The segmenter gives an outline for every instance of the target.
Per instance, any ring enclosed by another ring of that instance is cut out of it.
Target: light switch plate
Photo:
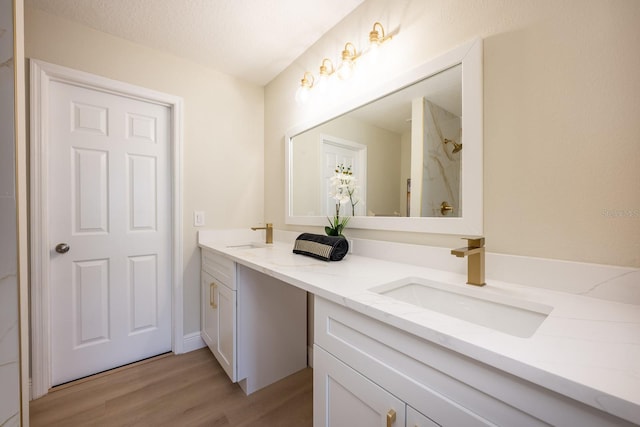
[[[194,211],[194,226],[198,227],[200,226],[204,226],[205,224],[205,215],[204,211]]]

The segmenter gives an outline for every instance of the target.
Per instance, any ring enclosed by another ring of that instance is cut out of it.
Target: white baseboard
[[[200,331],[188,334],[183,337],[183,353],[187,353],[201,348],[206,347],[206,344],[201,337]]]

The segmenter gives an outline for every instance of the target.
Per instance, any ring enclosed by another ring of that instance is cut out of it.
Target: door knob
[[[68,244],[64,243],[58,243],[55,248],[56,252],[63,254],[68,252],[70,248]]]

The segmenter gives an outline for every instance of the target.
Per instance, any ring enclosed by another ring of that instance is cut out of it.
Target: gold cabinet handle
[[[210,283],[210,305],[213,309],[217,309],[217,305],[215,302],[215,289],[217,288],[217,284],[215,282],[211,282],[213,283]]]
[[[396,418],[396,411],[392,409],[390,409],[387,413],[387,424],[386,422],[387,427],[391,427],[394,422],[395,424]]]

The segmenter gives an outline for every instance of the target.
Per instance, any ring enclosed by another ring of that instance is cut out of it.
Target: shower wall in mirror
[[[420,201],[420,212],[411,213],[415,216],[442,216],[457,217],[461,215],[460,202],[460,186],[462,134],[460,111],[452,112],[425,98],[424,109],[424,117],[425,129],[423,141],[420,141],[424,150],[422,158],[422,169],[417,178],[421,178]]]
[[[17,267],[17,233],[16,210],[15,173],[14,105],[13,4],[11,0],[0,0],[0,237],[0,309],[0,426],[20,425],[20,374],[19,351],[19,309]]]

